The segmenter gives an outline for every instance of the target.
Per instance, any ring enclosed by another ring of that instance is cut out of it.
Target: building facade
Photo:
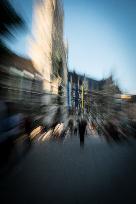
[[[20,108],[20,111],[26,107],[28,107],[29,111],[32,107],[40,107],[43,90],[42,77],[39,72],[35,69],[30,59],[22,58],[24,57],[19,56],[12,52],[5,54],[4,55],[0,60],[0,98],[1,100],[18,104]]]
[[[58,94],[58,90],[60,85],[64,87],[64,89],[65,89],[67,81],[67,49],[64,43],[63,34],[63,28],[64,14],[62,2],[61,0],[40,0],[38,1],[37,1],[34,7],[33,24],[32,30],[33,34],[33,39],[31,39],[30,44],[30,49],[29,53],[35,68],[38,70],[43,77],[43,88],[45,92],[54,94]]]
[[[67,91],[68,89],[67,99],[67,103],[68,109],[69,109],[75,112],[86,112],[88,113],[92,111],[101,110],[105,108],[105,109],[110,111],[111,107],[114,103],[114,98],[115,94],[117,94],[121,93],[120,89],[119,88],[115,83],[112,76],[108,77],[107,79],[99,80],[100,81],[91,78],[84,75],[78,74],[74,71],[75,72],[69,72],[68,75],[68,86]]]

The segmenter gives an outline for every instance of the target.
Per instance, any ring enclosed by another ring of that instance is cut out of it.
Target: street
[[[134,191],[136,183],[136,141],[133,139],[119,143],[113,142],[109,144],[103,139],[97,136],[97,137],[86,135],[85,140],[84,147],[81,147],[79,137],[74,135],[70,135],[61,141],[51,140],[44,140],[37,138],[31,148],[21,160],[20,162],[15,165],[11,172],[1,179],[0,186],[0,203],[36,203],[89,203],[136,203],[136,195]]]
[[[0,204],[98,204],[136,204],[136,25],[136,0],[74,0],[0,0]]]

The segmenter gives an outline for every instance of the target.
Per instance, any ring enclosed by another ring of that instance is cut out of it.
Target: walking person
[[[80,146],[83,147],[84,145],[84,138],[87,124],[87,121],[86,120],[82,118],[82,119],[79,120],[79,125],[78,126],[79,130],[80,142]]]

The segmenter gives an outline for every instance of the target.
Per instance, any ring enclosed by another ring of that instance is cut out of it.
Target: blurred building
[[[30,59],[22,58],[24,57],[19,56],[12,52],[8,52],[4,54],[2,58],[0,58],[0,96],[1,100],[2,100],[15,103],[19,105],[23,110],[27,105],[30,111],[30,107],[35,106],[39,106],[40,102],[41,102],[42,90],[42,77],[39,72],[35,69]]]
[[[84,111],[84,110],[88,112],[92,109],[93,106],[98,109],[98,106],[105,104],[106,109],[108,107],[109,109],[109,104],[111,105],[115,94],[120,94],[121,92],[119,88],[115,83],[112,76],[109,77],[105,79],[100,80],[96,80],[89,77],[87,77],[84,75],[78,74],[74,71],[75,72],[69,72],[68,75],[68,99],[67,103],[70,108],[71,109]]]
[[[125,117],[126,115],[129,119],[136,120],[136,95],[127,94],[123,93],[125,94],[121,94],[116,96],[116,101],[117,99],[119,104],[120,102],[120,110],[125,113]]]
[[[67,76],[67,47],[64,42],[63,37],[63,28],[64,14],[62,2],[61,0],[40,0],[35,3],[34,7],[33,22],[32,30],[33,34],[33,37],[30,42],[30,54],[33,64],[36,69],[43,77],[43,88],[46,93],[58,94],[59,85],[63,87],[64,91],[66,90]]]

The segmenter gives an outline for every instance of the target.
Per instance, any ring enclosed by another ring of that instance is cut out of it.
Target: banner
[[[69,81],[67,84],[67,102],[68,110],[71,106],[71,83]]]
[[[78,109],[78,104],[79,98],[78,87],[78,83],[76,83],[75,86],[75,108]]]
[[[82,111],[84,108],[84,86],[82,84],[81,90],[82,88],[81,92],[82,91],[81,95],[82,107]]]

